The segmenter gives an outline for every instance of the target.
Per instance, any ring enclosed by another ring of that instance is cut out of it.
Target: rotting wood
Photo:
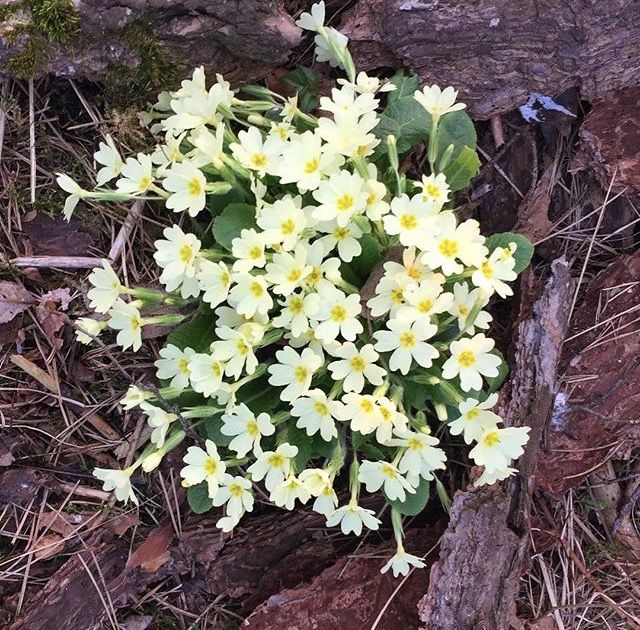
[[[521,573],[525,565],[529,546],[529,518],[540,440],[544,429],[550,418],[557,390],[556,369],[567,327],[569,297],[572,285],[567,262],[561,258],[552,264],[551,276],[540,292],[540,297],[533,303],[536,289],[532,272],[527,272],[522,280],[522,301],[515,336],[515,354],[513,374],[502,396],[501,413],[506,426],[531,426],[530,439],[524,454],[518,463],[519,473],[503,484],[456,493],[450,513],[450,525],[442,539],[439,560],[432,566],[428,591],[419,605],[419,613],[426,628],[436,630],[461,630],[483,628],[502,630],[509,628]]]

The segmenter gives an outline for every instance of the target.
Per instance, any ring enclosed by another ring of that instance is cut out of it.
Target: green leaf
[[[379,243],[374,237],[369,234],[364,234],[359,240],[362,249],[362,253],[345,266],[352,270],[359,277],[361,282],[365,281],[369,276],[372,270],[375,266],[382,258],[381,248]]]
[[[429,499],[430,493],[430,482],[422,478],[414,494],[409,494],[407,493],[405,501],[401,502],[397,500],[392,501],[387,498],[388,503],[402,514],[408,516],[414,516],[423,511]]]
[[[208,495],[208,487],[206,482],[203,482],[197,485],[189,487],[187,491],[187,497],[189,505],[192,511],[197,514],[201,514],[207,512],[213,507],[212,502]]]
[[[452,159],[444,171],[448,184],[453,192],[464,189],[468,185],[470,181],[477,173],[481,164],[476,151],[468,146],[464,146],[455,159]]]
[[[219,447],[227,447],[234,438],[234,436],[228,436],[221,433],[221,428],[223,424],[221,417],[213,416],[203,421],[199,424],[198,428],[205,439],[209,439],[215,443]]]
[[[226,206],[222,211],[215,219],[212,227],[212,231],[217,243],[231,252],[231,244],[234,238],[239,237],[242,229],[256,228],[256,214],[255,207],[244,203],[233,203]]]
[[[320,77],[312,70],[305,67],[301,67],[283,76],[283,81],[295,88],[298,94],[298,107],[304,112],[309,113],[317,107],[319,99],[320,85]]]
[[[395,102],[405,97],[413,97],[414,92],[419,89],[419,78],[416,74],[406,75],[401,69],[390,79],[390,83],[396,86],[396,90],[392,91],[387,94],[387,103],[390,104]]]
[[[508,247],[511,243],[515,243],[518,249],[514,252],[515,264],[514,271],[519,274],[529,266],[534,253],[534,245],[524,236],[519,234],[506,232],[491,235],[486,240],[486,245],[490,252],[494,251],[497,247]]]
[[[477,138],[473,122],[465,111],[459,110],[445,115],[441,118],[438,127],[438,155],[436,163],[440,160],[441,156],[450,144],[454,144],[454,148],[451,158],[452,163],[463,150],[464,147],[468,147],[474,151],[477,143]],[[428,120],[428,134],[431,134],[432,123],[431,116],[425,112]]]
[[[313,453],[313,436],[308,436],[305,430],[299,428],[292,422],[286,429],[286,433],[285,440],[294,445],[298,448],[298,454],[292,460],[295,469],[298,473],[303,470],[311,458]]]
[[[431,127],[431,120],[425,109],[411,96],[404,96],[396,99],[388,105],[380,117],[379,123],[374,129],[375,136],[382,140],[381,145],[384,145],[387,136],[391,134],[395,136],[399,154],[405,153],[421,141],[425,140]]]
[[[167,343],[172,344],[181,349],[188,347],[192,348],[197,352],[202,352],[208,349],[210,344],[215,338],[216,319],[208,308],[208,312],[200,312],[191,320],[177,326],[167,337]]]
[[[261,377],[251,381],[239,389],[237,393],[237,400],[244,403],[252,410],[254,414],[265,412],[273,416],[280,404],[280,389],[273,386],[268,383],[268,375],[266,374]]]

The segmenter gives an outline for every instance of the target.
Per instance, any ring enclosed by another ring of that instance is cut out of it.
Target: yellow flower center
[[[366,200],[366,205],[369,206],[373,205],[376,202],[377,198],[376,194],[374,192],[370,192]]]
[[[255,418],[252,418],[247,421],[246,426],[246,430],[248,434],[249,434],[251,438],[257,438],[260,434],[257,421]]]
[[[232,483],[229,487],[229,491],[232,496],[238,498],[242,497],[244,493],[244,489],[243,488],[240,484],[236,483]]]
[[[303,366],[300,365],[295,368],[294,373],[294,378],[297,382],[301,383],[305,382],[309,375],[309,370]]]
[[[193,246],[186,244],[180,248],[179,252],[179,256],[180,260],[184,263],[189,263],[193,256]]]
[[[433,307],[433,303],[432,301],[428,299],[423,299],[425,300],[420,301],[418,305],[418,309],[420,313],[425,314],[429,312],[432,308]]]
[[[488,447],[491,448],[495,446],[501,442],[499,435],[496,431],[491,431],[486,434],[483,438],[483,444]]]
[[[149,186],[152,180],[148,177],[142,177],[139,182],[139,183],[138,187],[140,191],[146,191]]]
[[[345,227],[336,227],[333,231],[334,238],[338,241],[342,241],[349,237],[350,233],[349,228]]]
[[[220,363],[217,361],[215,361],[211,363],[211,370],[215,378],[219,378],[222,374],[222,369]]]
[[[133,315],[130,319],[130,323],[132,331],[136,332],[140,329],[141,323],[140,319],[137,315]]]
[[[282,140],[286,140],[288,133],[286,127],[282,126],[277,126],[277,131],[280,136]]]
[[[484,276],[488,279],[492,278],[494,273],[492,267],[488,261],[485,261],[482,265],[481,267],[481,271]]]
[[[319,164],[319,159],[317,158],[313,158],[313,159],[307,162],[304,167],[304,171],[306,174],[310,174],[318,170]]]
[[[354,356],[350,361],[350,365],[353,371],[358,372],[363,372],[366,367],[366,362],[359,356]]]
[[[369,148],[367,145],[360,145],[357,149],[357,153],[359,156],[363,156],[368,152]]]
[[[296,282],[301,277],[302,273],[303,272],[299,269],[294,269],[288,274],[287,279],[290,282]]]
[[[416,266],[412,266],[408,268],[406,268],[406,272],[409,277],[414,280],[417,281],[419,280],[421,275],[419,270]]]
[[[230,274],[227,272],[225,272],[221,275],[220,280],[222,285],[226,287],[230,284]]]
[[[346,321],[347,313],[346,309],[343,306],[337,305],[331,309],[330,314],[332,321],[339,323]]]
[[[379,409],[383,419],[386,422],[390,422],[392,418],[392,411],[388,408],[380,405]]]
[[[209,457],[203,462],[203,467],[207,475],[215,475],[218,469],[218,463],[213,458]]]
[[[466,317],[469,313],[469,309],[464,305],[460,305],[458,308],[458,311],[460,315]]]
[[[399,305],[404,303],[404,299],[403,290],[398,288],[392,290],[390,295],[392,303]]]
[[[186,375],[189,374],[189,363],[188,359],[183,357],[178,362],[177,367],[180,372]]]
[[[418,221],[416,216],[412,214],[404,214],[400,217],[399,222],[401,227],[406,230],[412,230],[416,229],[418,225]]]
[[[461,366],[466,367],[471,367],[476,362],[476,358],[473,352],[467,350],[460,353],[458,357],[458,361]]]
[[[252,282],[249,288],[251,293],[257,298],[262,296],[264,293],[264,289],[260,283],[258,282]]]
[[[390,465],[386,464],[384,464],[381,468],[382,471],[384,475],[392,479],[396,479],[396,472]]]
[[[409,349],[415,346],[416,342],[415,336],[411,331],[406,331],[400,335],[399,340],[400,346],[405,349]]]
[[[329,415],[329,409],[328,407],[325,403],[320,401],[316,401],[314,404],[314,409],[317,414],[324,417]]]
[[[411,450],[415,451],[420,450],[422,450],[423,446],[423,443],[416,437],[412,437],[408,439],[407,443],[407,447]]]
[[[261,257],[262,253],[262,249],[258,246],[253,246],[249,251],[249,255],[250,259],[255,260],[259,259]]]
[[[264,168],[267,164],[267,156],[262,153],[255,153],[251,155],[250,160],[251,163],[254,168],[259,169]]]
[[[366,413],[370,413],[374,410],[374,406],[372,402],[368,399],[362,399],[359,404],[360,409]]]
[[[476,408],[472,408],[472,409],[468,411],[465,415],[465,418],[470,421],[471,421],[476,418],[479,414],[479,410]]]
[[[238,352],[241,356],[246,356],[248,353],[250,348],[247,344],[243,339],[239,339],[236,343],[236,348]]]
[[[291,219],[287,219],[281,223],[280,230],[283,235],[291,235],[295,230],[295,222]]]
[[[425,194],[437,199],[441,196],[441,191],[439,187],[432,183],[430,183],[426,185],[424,190]]]
[[[322,277],[322,272],[320,267],[314,266],[311,271],[309,275],[307,277],[307,282],[310,284],[314,284],[318,282]]]
[[[445,238],[441,242],[439,246],[439,250],[441,254],[445,257],[452,258],[456,256],[458,252],[458,246],[457,242]]]
[[[301,297],[295,297],[290,300],[289,306],[289,310],[295,315],[300,314],[303,310],[303,301]]]
[[[344,194],[336,200],[336,206],[339,211],[343,212],[348,210],[354,206],[354,200],[352,196],[348,194]]]
[[[273,453],[267,457],[267,462],[271,467],[275,468],[279,468],[283,466],[285,462],[285,459],[283,455],[277,453]]]
[[[199,179],[194,177],[188,182],[187,187],[188,191],[191,196],[198,196],[202,194],[203,190],[201,182]]]

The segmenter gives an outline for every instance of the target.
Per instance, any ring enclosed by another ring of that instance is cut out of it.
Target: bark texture
[[[531,271],[523,279],[522,304],[515,342],[514,372],[507,393],[503,397],[501,413],[506,426],[531,426],[530,438],[525,453],[519,461],[519,472],[506,483],[457,493],[451,509],[449,528],[442,538],[439,561],[432,566],[428,591],[419,605],[419,613],[426,628],[437,630],[508,629],[511,621],[521,573],[527,556],[530,535],[529,516],[541,435],[550,418],[557,390],[556,368],[566,331],[571,291],[571,281],[568,264],[562,259],[552,263],[552,275],[533,304],[526,296],[536,295]]]
[[[474,118],[486,118],[524,104],[530,92],[559,93],[570,87],[580,87],[582,96],[588,100],[599,97],[607,91],[640,83],[640,4],[634,0],[613,0],[609,2],[593,0],[499,0],[472,2],[465,0],[361,0],[345,18],[342,29],[350,38],[358,67],[367,68],[408,66],[418,72],[424,82],[456,86]]]
[[[264,76],[267,72],[286,61],[291,51],[300,41],[301,31],[284,9],[281,0],[115,0],[76,0],[74,4],[79,15],[81,33],[67,45],[47,44],[48,59],[38,73],[48,72],[61,76],[78,76],[90,79],[102,79],[115,67],[136,67],[145,62],[139,30],[144,29],[144,38],[150,38],[173,60],[189,68],[202,64],[210,71],[222,73],[230,79],[248,81]],[[16,35],[21,24],[29,23],[30,17],[26,11],[20,10],[9,15],[0,26],[0,71],[4,70],[10,60],[23,53],[33,35],[29,31]],[[0,8],[17,4],[12,0],[0,0]]]

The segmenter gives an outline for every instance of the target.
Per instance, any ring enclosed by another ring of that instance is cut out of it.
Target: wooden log
[[[474,118],[486,119],[524,104],[530,92],[559,93],[570,87],[580,87],[582,97],[590,101],[609,90],[640,84],[640,4],[634,0],[615,0],[609,3],[593,0],[481,0],[474,2],[463,0],[361,0],[345,17],[341,30],[349,36],[358,67],[362,69],[405,66],[416,71],[424,83],[456,86]]]
[[[441,630],[462,630],[482,628],[501,630],[509,628],[521,574],[528,556],[530,534],[529,517],[540,439],[550,418],[557,390],[556,369],[567,327],[572,283],[567,262],[561,259],[552,264],[552,274],[533,305],[530,296],[536,294],[532,273],[528,272],[522,280],[522,302],[515,339],[515,354],[513,374],[502,396],[501,413],[506,426],[531,426],[530,439],[523,456],[518,462],[519,473],[506,482],[498,485],[471,489],[456,494],[450,513],[449,528],[442,538],[439,560],[432,566],[428,591],[419,605],[420,616],[426,628]]]

